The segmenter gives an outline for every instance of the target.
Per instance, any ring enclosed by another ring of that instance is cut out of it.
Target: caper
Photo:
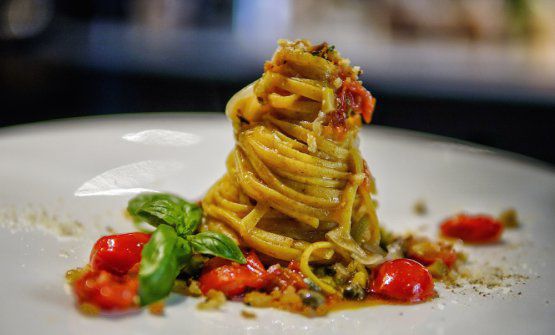
[[[308,306],[312,308],[316,308],[320,306],[325,303],[325,298],[322,294],[315,291],[309,290],[300,290],[298,293],[304,305]]]
[[[321,266],[314,268],[313,271],[314,274],[319,277],[325,276],[325,268],[324,266]]]
[[[352,284],[348,286],[343,290],[343,296],[345,299],[354,300],[360,300],[364,299],[365,295],[365,293],[361,286],[356,284]]]
[[[320,277],[325,276],[334,276],[336,273],[335,269],[333,267],[329,266],[321,266],[316,268],[315,268],[313,272],[318,276]]]
[[[328,276],[335,276],[336,272],[336,270],[331,266],[328,266],[324,267],[324,274]]]
[[[303,278],[304,283],[307,284],[307,285],[311,290],[316,291],[321,291],[320,287],[313,282],[313,281],[308,278]]]

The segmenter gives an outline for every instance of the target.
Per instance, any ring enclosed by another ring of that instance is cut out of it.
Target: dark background
[[[175,111],[206,111],[222,113],[228,99],[239,89],[257,78],[262,72],[263,61],[271,56],[277,38],[307,37],[317,41],[326,39],[365,70],[363,78],[365,85],[379,101],[373,123],[449,136],[519,153],[555,164],[555,31],[546,11],[555,11],[554,2],[547,1],[537,9],[526,1],[485,1],[491,13],[483,14],[484,8],[471,8],[480,2],[444,1],[442,7],[435,1],[416,0],[409,5],[402,1],[246,1],[170,1],[166,0],[122,1],[78,1],[0,0],[0,103],[1,109],[0,126],[4,126],[67,117],[124,113]],[[497,27],[490,28],[492,17],[506,16]],[[442,19],[435,23],[428,12],[433,8]],[[455,6],[463,15],[444,4]]]

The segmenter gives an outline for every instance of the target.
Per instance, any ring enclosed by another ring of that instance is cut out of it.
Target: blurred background
[[[226,102],[236,90],[260,76],[264,62],[273,52],[278,38],[308,38],[315,42],[326,40],[363,69],[365,86],[379,99],[373,123],[449,136],[519,153],[555,164],[555,1],[549,0],[275,0],[0,0],[0,127],[65,117],[122,113],[177,111],[206,111],[222,113]]]

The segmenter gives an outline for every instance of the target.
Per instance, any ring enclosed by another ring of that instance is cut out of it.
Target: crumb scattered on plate
[[[254,319],[256,318],[256,314],[253,312],[246,310],[241,310],[241,316],[247,319]]]
[[[205,310],[218,309],[226,302],[226,298],[224,294],[220,291],[213,290],[209,290],[206,295],[206,299],[198,304],[197,307],[202,310]]]
[[[509,208],[500,213],[498,220],[507,228],[517,228],[521,225],[520,224],[517,211],[513,208]]]
[[[25,232],[37,229],[42,229],[61,238],[72,237],[81,237],[84,231],[84,226],[81,222],[56,215],[51,213],[44,208],[36,206],[29,206],[24,208],[10,207],[0,209],[0,227],[8,229],[13,233],[24,231]]]
[[[413,212],[418,215],[426,215],[428,212],[428,208],[426,202],[422,199],[420,199],[416,201],[413,206]]]

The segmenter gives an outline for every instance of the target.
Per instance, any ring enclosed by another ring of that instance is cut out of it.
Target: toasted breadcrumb
[[[188,284],[186,281],[180,280],[176,280],[174,284],[173,291],[174,292],[183,295],[195,297],[198,297],[202,295],[202,293],[199,287],[198,281],[194,280],[190,280]]]
[[[421,199],[420,199],[416,201],[413,206],[413,212],[418,215],[425,215],[429,212],[428,211],[427,205],[425,201]]]
[[[253,292],[247,293],[242,301],[246,304],[255,307],[270,307],[273,299],[270,295],[265,293],[254,291]]]
[[[91,266],[87,265],[81,268],[77,268],[68,270],[65,275],[66,282],[71,285],[80,278],[86,273],[90,270],[90,267]]]
[[[313,308],[304,304],[298,293],[293,287],[289,286],[285,290],[281,291],[276,289],[269,293],[265,293],[254,291],[246,294],[243,300],[244,303],[250,306],[257,307],[271,307],[296,313],[299,313],[306,316],[312,316],[325,315],[330,310],[330,305],[324,304],[317,308]]]
[[[510,208],[500,213],[498,220],[507,228],[517,228],[521,225],[520,224],[517,211],[513,208]]]
[[[255,319],[257,317],[255,313],[247,310],[242,310],[241,312],[241,316],[247,319]]]
[[[206,310],[219,309],[226,301],[226,296],[220,291],[213,290],[209,290],[206,295],[205,300],[197,305],[198,308],[202,310]]]
[[[149,312],[154,315],[159,316],[165,315],[164,314],[164,309],[165,305],[164,302],[160,301],[149,305],[148,308]]]
[[[200,289],[199,282],[195,280],[191,280],[188,286],[188,289],[191,296],[195,296],[197,297],[202,295],[202,291]]]
[[[65,215],[62,216],[54,214],[48,209],[44,207],[30,204],[24,207],[6,207],[0,208],[0,227],[9,230],[14,233],[21,231],[29,231],[37,229],[41,229],[58,237],[63,238],[77,238],[82,236],[85,230],[84,225],[79,221],[70,218]]]
[[[88,303],[82,303],[78,305],[78,309],[81,314],[88,316],[96,316],[100,314],[100,308],[95,305]]]

